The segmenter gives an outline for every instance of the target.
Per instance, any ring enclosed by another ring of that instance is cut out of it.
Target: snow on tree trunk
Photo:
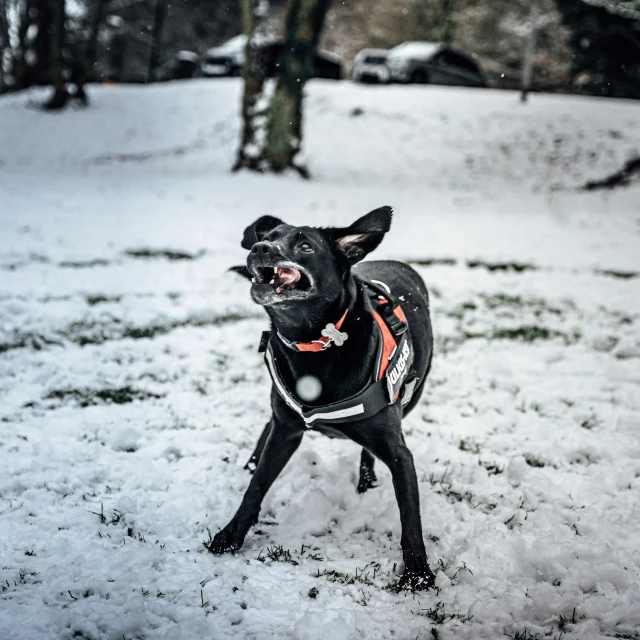
[[[258,45],[263,39],[269,6],[267,0],[241,0],[243,31],[247,38],[243,71],[244,81],[244,89],[242,103],[242,116],[243,124],[239,149],[233,171],[246,168],[257,170],[261,169],[264,132],[265,112],[268,105],[268,98],[265,94],[265,67]]]
[[[295,164],[295,159],[301,148],[302,136],[302,106],[304,85],[313,74],[314,58],[331,0],[291,0],[286,20],[286,37],[276,85],[271,103],[270,115],[267,127],[266,156],[270,169],[275,172],[281,172],[288,168],[296,168],[304,177],[308,175],[306,169]]]
[[[284,42],[278,60],[275,87],[266,82],[267,71],[263,45],[268,7],[266,0],[241,0],[243,17],[244,32],[247,36],[244,70],[244,92],[242,106],[243,125],[240,144],[234,170],[245,168],[279,173],[289,168],[295,168],[303,177],[308,177],[308,171],[294,162],[301,148],[302,136],[302,109],[304,84],[313,74],[315,56],[320,36],[331,0],[291,0],[287,13]]]
[[[530,14],[529,23],[530,21],[529,33],[527,39],[521,88],[521,101],[526,102],[532,83],[534,61],[536,41],[537,24],[539,12],[538,0],[531,0]]]
[[[89,36],[86,47],[86,63],[90,74],[93,78],[95,75],[95,69],[94,69],[97,59],[98,36],[100,27],[104,16],[105,0],[95,0],[95,6],[92,12]]]
[[[5,92],[5,65],[7,65],[10,51],[9,29],[8,24],[7,5],[6,0],[0,0],[0,93]]]

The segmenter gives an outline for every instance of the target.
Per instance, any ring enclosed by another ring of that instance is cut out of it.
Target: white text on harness
[[[390,371],[389,376],[391,383],[395,385],[402,375],[405,370],[410,354],[410,350],[408,342],[405,341],[403,345],[402,351],[399,357],[399,359],[394,368]]]

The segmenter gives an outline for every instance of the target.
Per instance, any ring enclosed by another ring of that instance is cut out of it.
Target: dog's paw
[[[375,472],[371,469],[361,470],[359,481],[357,488],[358,493],[363,493],[372,488],[376,487],[377,478]]]
[[[413,592],[418,591],[425,591],[435,587],[435,576],[428,567],[426,570],[419,571],[409,571],[405,570],[397,585],[397,590],[409,590]]]
[[[235,539],[233,532],[226,528],[225,528],[213,537],[213,538],[210,542],[205,544],[208,551],[216,555],[220,555],[224,553],[233,553],[239,549],[242,543]]]

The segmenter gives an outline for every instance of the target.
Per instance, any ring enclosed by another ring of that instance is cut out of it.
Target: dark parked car
[[[178,52],[164,65],[160,69],[157,75],[159,80],[166,81],[188,79],[192,78],[197,74],[200,64],[200,59],[197,53],[184,50]]]
[[[221,46],[208,50],[203,59],[201,65],[202,75],[208,77],[241,76],[245,57],[246,36],[238,35]],[[339,56],[325,51],[318,51],[314,59],[314,72],[313,77],[339,80],[342,76],[342,62]],[[261,45],[266,76],[271,77],[275,76],[284,44],[282,40],[266,40]]]
[[[392,82],[426,84],[455,85],[475,87],[482,87],[486,86],[481,70],[470,56],[444,45],[438,43],[422,42],[405,42],[390,50],[387,57],[387,64]]]

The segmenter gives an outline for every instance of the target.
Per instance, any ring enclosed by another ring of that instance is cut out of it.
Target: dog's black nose
[[[265,257],[275,253],[275,247],[272,243],[265,241],[254,244],[251,250],[251,253],[261,255]]]

